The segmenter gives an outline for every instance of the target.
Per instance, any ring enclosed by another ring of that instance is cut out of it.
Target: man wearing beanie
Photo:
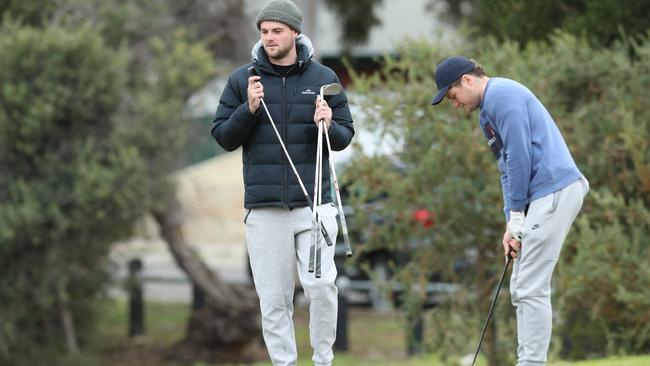
[[[432,102],[435,106],[446,97],[452,102],[454,107],[461,107],[468,113],[480,108],[479,123],[490,149],[498,162],[501,178],[506,226],[502,241],[505,256],[510,256],[515,259],[510,284],[512,302],[516,309],[518,348],[518,366],[542,366],[546,364],[552,326],[551,278],[566,236],[583,203],[583,199],[589,189],[588,181],[578,169],[558,128],[550,114],[536,96],[525,86],[513,80],[487,76],[482,66],[472,60],[457,55],[444,60],[437,66],[435,77],[438,91]]]
[[[310,335],[314,365],[331,365],[336,331],[337,307],[336,268],[334,262],[334,247],[321,242],[321,278],[308,271],[310,251],[312,212],[270,122],[274,122],[307,192],[314,192],[318,122],[323,120],[333,150],[341,150],[348,146],[354,134],[353,124],[345,93],[329,96],[324,100],[317,99],[321,86],[339,82],[337,75],[330,69],[315,61],[312,43],[301,31],[302,12],[291,0],[270,1],[259,13],[255,22],[262,38],[252,48],[252,62],[237,68],[230,76],[219,103],[211,132],[218,144],[230,152],[242,146],[245,212],[243,220],[246,228],[247,247],[256,290],[260,299],[264,339],[271,360],[275,366],[297,365],[297,354],[293,318],[294,273],[296,269],[305,294],[310,301]],[[329,166],[325,162],[322,173],[322,196],[321,219],[333,244],[338,231],[336,220],[337,210],[331,199]],[[272,118],[268,117],[262,105],[262,97]],[[323,160],[328,161],[328,149],[323,149]],[[259,76],[248,74],[251,65]]]

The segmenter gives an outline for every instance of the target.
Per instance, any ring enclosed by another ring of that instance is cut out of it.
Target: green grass
[[[650,365],[650,356],[632,356],[628,357],[615,357],[604,359],[594,360],[575,362],[560,362],[552,363],[550,366],[617,366],[646,366]]]
[[[184,304],[160,303],[146,303],[146,335],[136,340],[127,338],[127,302],[113,300],[102,303],[99,320],[99,333],[90,350],[104,359],[104,364],[114,366],[156,365],[165,366],[189,366],[163,362],[161,355],[167,347],[182,339],[185,332],[187,318],[189,314],[189,306]],[[443,366],[436,356],[431,354],[410,358],[406,354],[405,335],[402,328],[400,315],[394,314],[380,314],[362,309],[352,309],[349,318],[349,353],[336,352],[333,366]],[[300,359],[297,366],[312,366],[308,330],[308,315],[305,309],[297,309],[295,314],[296,330],[296,337]],[[575,362],[550,362],[547,366],[650,366],[650,356],[613,358]],[[253,366],[271,366],[271,362],[260,362]],[[204,364],[197,364],[191,366],[209,366]]]
[[[184,333],[186,323],[190,310],[188,306],[184,304],[170,303],[162,303],[148,302],[145,306],[145,329],[146,335],[143,339],[145,342],[163,345],[168,345],[181,339]],[[130,340],[127,336],[128,330],[128,302],[120,300],[108,300],[101,304],[100,309],[100,313],[98,321],[99,335],[102,341],[97,344],[95,349],[100,350],[111,349]]]
[[[361,360],[355,357],[345,354],[337,354],[332,366],[426,366],[444,366],[434,355],[430,355],[404,360],[387,361],[383,362],[375,361],[370,362]],[[631,357],[619,357],[587,361],[568,362],[566,361],[556,362],[550,362],[547,366],[646,366],[650,365],[650,356],[633,356]],[[311,360],[301,360],[297,366],[308,366],[312,365]],[[265,363],[257,363],[253,366],[273,366],[269,361]],[[484,363],[480,363],[477,365],[484,365]]]
[[[383,362],[375,361],[370,362],[361,360],[356,357],[345,354],[336,354],[333,366],[426,366],[444,366],[434,355],[430,355],[404,360],[387,361]],[[547,366],[646,366],[650,365],[650,356],[638,356],[634,357],[619,357],[587,361],[569,362],[565,361],[557,362],[550,362]],[[299,361],[298,366],[308,366],[313,365],[309,359]],[[265,363],[257,363],[253,366],[273,366],[269,361]],[[484,365],[484,363],[480,363],[477,365]]]

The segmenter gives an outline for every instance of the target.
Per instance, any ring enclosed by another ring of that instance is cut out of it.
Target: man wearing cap
[[[318,122],[323,119],[333,150],[341,150],[348,146],[354,134],[352,120],[345,93],[329,96],[324,100],[316,99],[322,85],[339,82],[337,75],[330,69],[315,61],[312,43],[301,31],[302,12],[291,0],[270,1],[259,13],[255,22],[262,38],[252,48],[252,62],[237,68],[230,76],[219,103],[211,132],[218,143],[229,152],[242,146],[245,212],[244,222],[246,230],[247,246],[254,282],[260,301],[264,339],[271,360],[275,366],[297,365],[297,355],[293,318],[294,273],[296,269],[306,296],[310,301],[310,340],[314,351],[312,359],[315,365],[331,365],[333,357],[332,347],[335,339],[337,314],[337,289],[334,283],[337,273],[334,261],[334,246],[321,245],[321,278],[308,271],[312,212],[266,113],[261,106],[262,97],[299,175],[308,192],[312,192],[315,173]],[[333,243],[337,234],[336,209],[331,203],[329,166],[323,163],[321,219]],[[260,76],[250,76],[248,69],[252,66]],[[325,148],[322,158],[327,161],[329,152]]]
[[[551,278],[566,236],[583,203],[583,199],[589,189],[588,181],[578,169],[558,128],[550,114],[536,96],[522,84],[510,79],[487,76],[483,67],[473,60],[458,55],[446,59],[437,65],[435,78],[438,90],[431,104],[436,105],[445,97],[450,100],[455,108],[461,107],[468,113],[480,108],[479,123],[489,147],[498,163],[503,196],[506,227],[502,242],[505,254],[515,258],[510,285],[512,302],[516,309],[518,342],[518,366],[545,365],[552,330]]]

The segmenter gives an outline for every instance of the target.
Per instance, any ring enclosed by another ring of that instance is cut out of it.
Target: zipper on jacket
[[[287,103],[286,96],[286,77],[282,77],[282,99],[283,121],[283,135],[287,150],[288,153],[289,149],[289,142],[287,137],[288,133],[286,103]],[[289,200],[288,193],[289,189],[287,164],[289,163],[287,157],[287,162],[283,165],[285,196],[285,207],[288,208],[289,206]]]

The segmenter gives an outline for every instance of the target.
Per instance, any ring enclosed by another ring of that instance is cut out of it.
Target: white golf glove
[[[507,228],[510,233],[513,237],[515,239],[520,242],[522,241],[522,236],[524,228],[525,215],[524,212],[520,212],[510,211],[510,218],[507,224]]]

